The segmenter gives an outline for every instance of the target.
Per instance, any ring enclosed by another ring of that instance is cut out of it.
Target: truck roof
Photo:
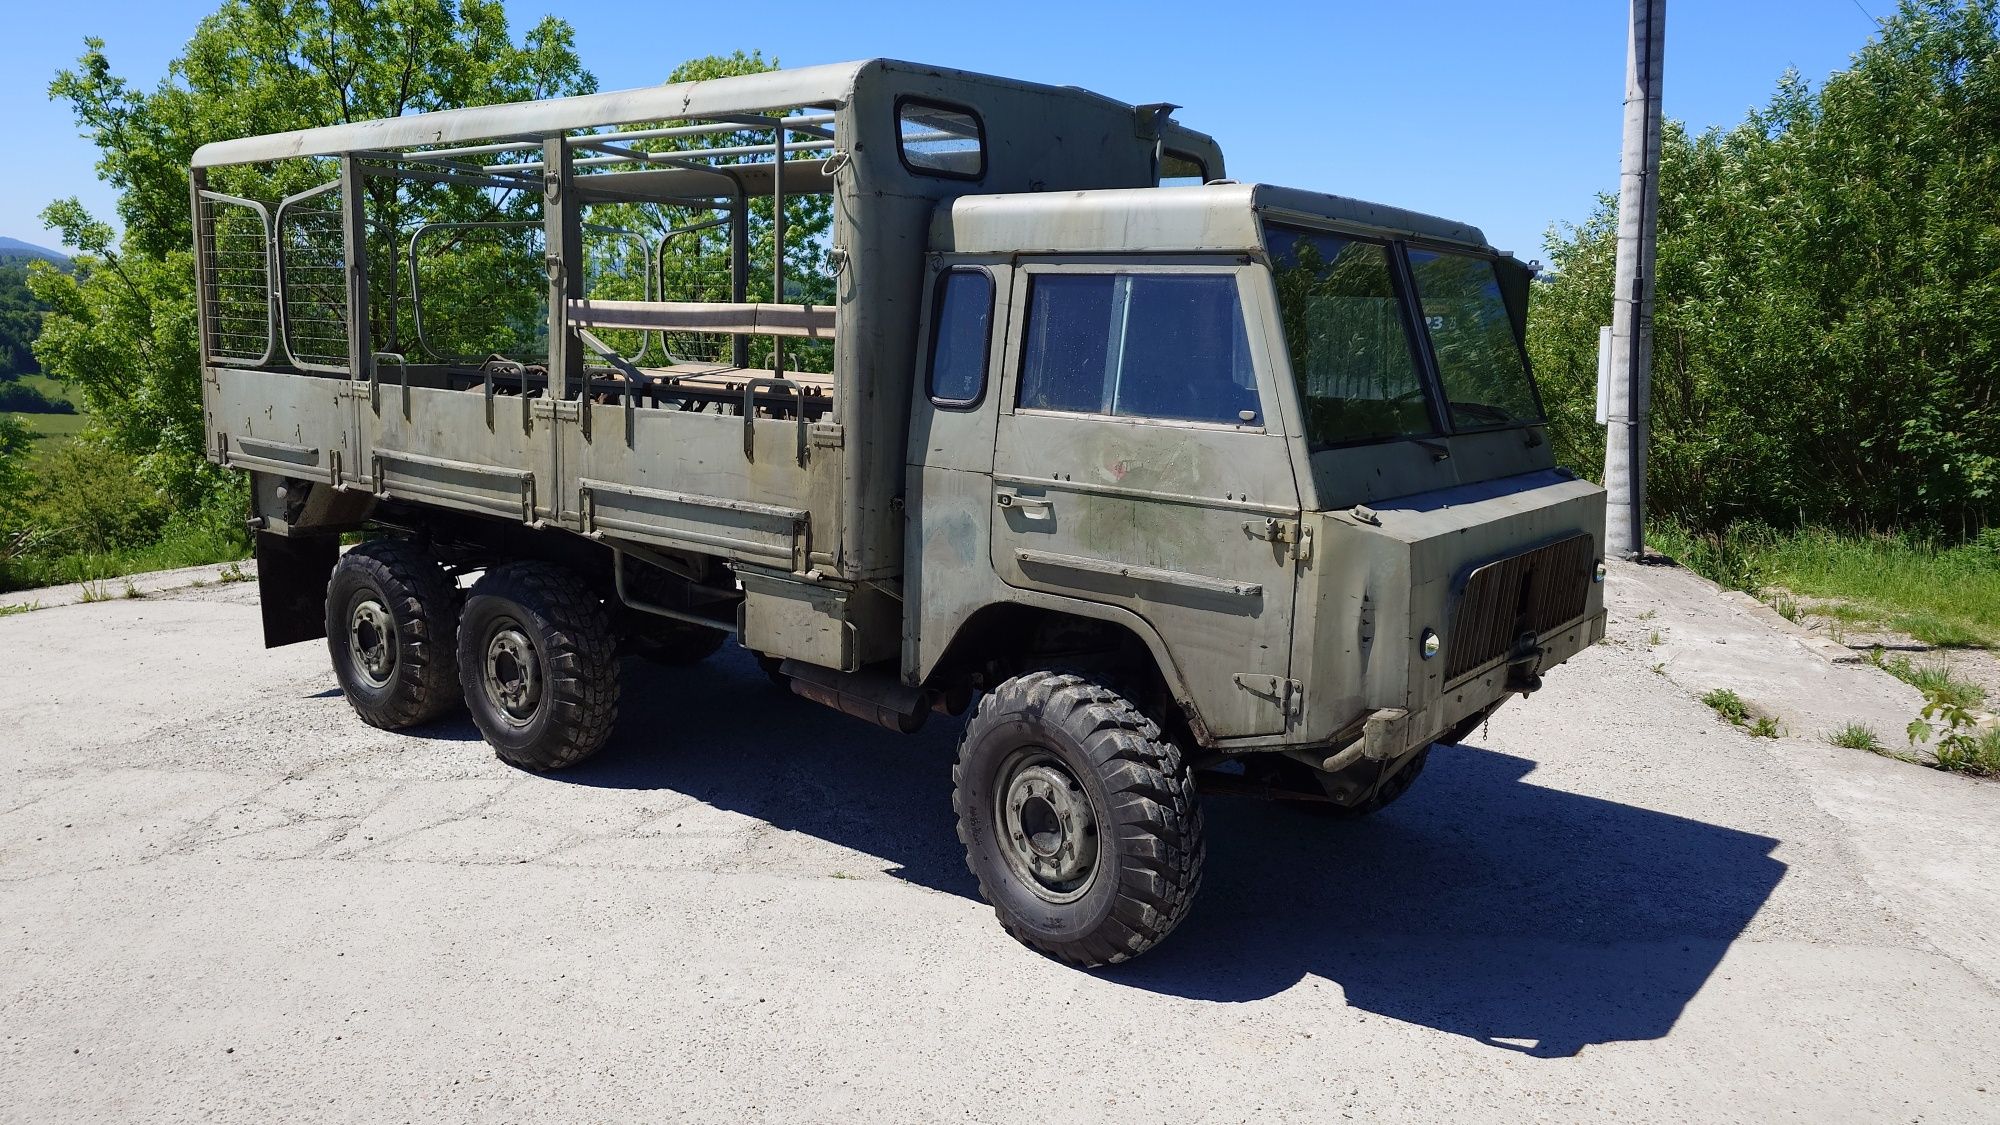
[[[879,76],[914,77],[1048,94],[1078,102],[1136,112],[1139,108],[1075,86],[1056,86],[896,60],[875,58],[577,96],[452,109],[214,142],[198,147],[190,165],[201,168],[366,151],[458,144],[502,137],[537,136],[644,122],[699,119],[759,110],[844,105]],[[1170,148],[1185,147],[1197,152],[1214,147],[1211,137],[1167,120],[1163,134]]]
[[[948,252],[975,253],[1096,252],[1248,252],[1262,248],[1261,223],[1270,220],[1451,243],[1492,252],[1483,233],[1476,227],[1412,211],[1334,195],[1264,184],[1221,182],[1197,186],[962,196],[940,211],[932,226],[932,248]]]

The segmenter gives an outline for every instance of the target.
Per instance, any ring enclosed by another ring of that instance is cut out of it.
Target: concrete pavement
[[[14,657],[0,695],[0,1118],[15,1120],[571,1120],[1202,1121],[1341,1120],[1979,1121],[2000,1118],[2000,1081],[1983,1046],[2000,1036],[1992,940],[2000,899],[1981,841],[2000,840],[2000,789],[1801,739],[1756,740],[1721,723],[1657,663],[1646,574],[1615,573],[1613,635],[1459,748],[1441,749],[1407,799],[1371,821],[1329,825],[1280,807],[1214,797],[1206,885],[1189,921],[1153,954],[1107,972],[1077,973],[1008,940],[979,901],[953,836],[948,786],[955,721],[902,739],[773,691],[740,651],[681,672],[628,663],[620,733],[597,759],[559,775],[529,776],[498,764],[463,717],[400,736],[366,728],[346,710],[318,644],[261,652],[252,584],[213,586],[0,617],[0,641]]]

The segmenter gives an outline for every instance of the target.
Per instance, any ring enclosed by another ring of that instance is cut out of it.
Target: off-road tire
[[[1303,806],[1331,819],[1347,821],[1357,820],[1371,815],[1391,805],[1407,793],[1424,769],[1431,747],[1427,746],[1415,754],[1391,777],[1379,786],[1371,796],[1359,804],[1344,806],[1328,802],[1311,802]]]
[[[1189,770],[1179,748],[1164,737],[1159,726],[1123,696],[1091,678],[1071,672],[1036,671],[1005,681],[981,700],[962,737],[954,772],[954,806],[969,868],[1005,930],[1025,945],[1072,965],[1090,967],[1124,961],[1152,948],[1182,920],[1198,889],[1205,852],[1204,822]],[[1003,849],[1002,772],[1024,752],[1044,754],[1078,782],[1097,826],[1095,866],[1074,901],[1052,902],[1015,868]]]
[[[726,632],[697,625],[672,624],[651,630],[636,640],[633,651],[651,662],[670,667],[689,667],[699,663],[719,650],[729,637]]]
[[[459,671],[467,706],[482,735],[503,761],[526,770],[547,771],[574,765],[601,748],[615,726],[619,689],[615,634],[605,607],[587,584],[563,567],[541,562],[513,562],[488,571],[470,590],[459,626]],[[529,644],[540,697],[524,717],[510,713],[489,688],[489,660],[496,635],[511,628]]]
[[[456,635],[460,592],[433,556],[408,542],[387,539],[364,542],[343,554],[329,579],[324,612],[329,652],[341,691],[364,722],[382,729],[399,730],[432,721],[454,711],[463,701],[459,686]],[[356,610],[366,602],[380,608],[371,616],[387,618],[394,632],[379,649],[391,662],[380,677],[371,673],[356,650],[353,638]]]

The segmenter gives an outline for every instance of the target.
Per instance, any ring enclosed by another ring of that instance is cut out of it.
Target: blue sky
[[[1176,101],[1180,120],[1221,140],[1233,177],[1328,191],[1429,211],[1481,225],[1497,245],[1536,258],[1549,223],[1583,218],[1595,193],[1616,186],[1627,5],[1620,0],[1428,0],[1234,4],[962,3],[937,5],[762,2],[746,18],[728,20],[717,5],[660,5],[604,0],[508,0],[517,31],[553,9],[577,27],[579,52],[605,89],[653,84],[682,58],[754,47],[790,66],[882,55],[1091,89],[1131,102]],[[49,102],[47,80],[79,54],[84,35],[104,37],[115,73],[150,89],[214,0],[92,0],[83,4],[18,1],[7,21],[8,64],[0,73],[0,111],[15,152],[28,157],[0,181],[0,234],[48,244],[37,214],[50,199],[75,194],[102,217],[112,218],[112,193],[94,177],[95,150],[79,138],[66,106]],[[1893,0],[1672,0],[1669,6],[1665,110],[1697,127],[1733,124],[1767,99],[1780,73],[1792,66],[1815,82],[1845,65]]]

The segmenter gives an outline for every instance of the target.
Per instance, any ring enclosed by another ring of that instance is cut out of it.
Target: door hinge
[[[1245,531],[1251,538],[1286,546],[1300,563],[1310,562],[1312,552],[1312,530],[1300,521],[1271,518],[1249,521],[1244,524]]]
[[[844,447],[844,426],[837,422],[821,421],[812,423],[809,431],[811,448],[840,449]]]
[[[1241,688],[1276,705],[1284,716],[1291,718],[1303,714],[1303,689],[1299,681],[1266,674],[1238,673],[1233,675],[1233,681]]]

